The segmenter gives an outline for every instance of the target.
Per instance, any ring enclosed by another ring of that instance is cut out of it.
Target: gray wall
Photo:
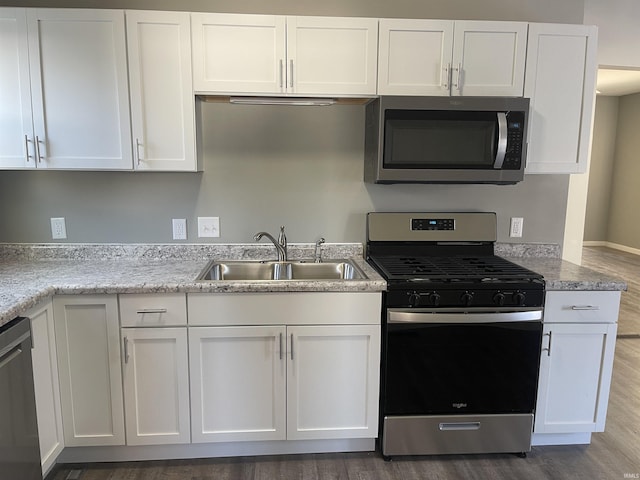
[[[616,148],[616,141],[618,118],[619,97],[597,96],[596,101],[592,150],[591,155],[584,238],[585,241],[607,241],[608,235],[609,216],[611,200],[613,171]]]
[[[584,0],[420,0],[279,0],[183,0],[179,1],[173,0],[3,0],[2,5],[9,6],[66,7],[169,10],[298,15],[357,16],[407,18],[507,20],[566,23],[583,23],[584,13]]]
[[[612,187],[610,218],[608,233],[608,241],[640,250],[640,188],[638,187],[640,178],[640,137],[638,133],[638,125],[640,125],[640,94],[620,97],[617,140]]]
[[[315,107],[253,107],[203,103],[201,123],[204,173],[0,172],[0,242],[50,242],[49,217],[66,217],[69,242],[171,242],[171,218],[187,218],[189,242],[200,242],[195,231],[196,216],[220,216],[222,242],[248,242],[257,230],[275,231],[280,224],[287,224],[290,242],[311,242],[322,234],[330,242],[364,240],[366,211],[401,211],[456,210],[497,211],[500,241],[508,241],[509,217],[524,216],[524,237],[518,241],[562,243],[568,188],[568,175],[528,176],[519,186],[367,185],[362,182],[364,106]],[[319,15],[337,15],[510,20],[583,23],[583,0],[524,0],[436,0],[420,2],[413,0],[330,0],[325,2],[286,0],[267,2],[252,0],[242,2],[191,0],[176,3],[168,0],[90,1],[42,1],[12,2],[4,0],[3,5],[81,7],[139,8]]]

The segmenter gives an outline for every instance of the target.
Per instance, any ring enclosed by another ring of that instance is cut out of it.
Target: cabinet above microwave
[[[373,101],[366,106],[365,157],[365,181],[372,183],[466,183],[513,184],[523,180],[526,155],[526,132],[530,99],[517,97],[423,97],[385,96]]]

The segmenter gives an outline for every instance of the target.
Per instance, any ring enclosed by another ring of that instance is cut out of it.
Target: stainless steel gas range
[[[467,453],[526,452],[530,451],[542,334],[542,318],[544,298],[544,281],[541,275],[494,255],[497,223],[495,213],[369,213],[367,219],[367,260],[387,280],[388,288],[384,295],[382,316],[383,342],[381,373],[381,419],[380,446],[383,456]]]

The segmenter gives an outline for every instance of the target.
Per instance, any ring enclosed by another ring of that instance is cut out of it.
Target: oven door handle
[[[428,311],[418,312],[406,309],[387,309],[387,322],[396,324],[401,323],[491,323],[517,322],[536,321],[542,320],[543,314],[543,310],[514,311],[504,312],[484,312],[480,313],[466,312],[446,312]]]

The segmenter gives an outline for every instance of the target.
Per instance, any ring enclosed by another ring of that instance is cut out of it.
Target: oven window
[[[398,324],[388,325],[384,371],[383,408],[385,415],[413,415],[436,414],[530,413],[534,410],[537,386],[542,330],[542,322],[516,322],[510,323],[475,324],[426,324],[414,325]]]
[[[444,111],[386,110],[385,114],[384,147],[383,163],[385,168],[403,168],[407,169],[424,168],[492,168],[495,161],[497,140],[497,116],[493,112]]]

